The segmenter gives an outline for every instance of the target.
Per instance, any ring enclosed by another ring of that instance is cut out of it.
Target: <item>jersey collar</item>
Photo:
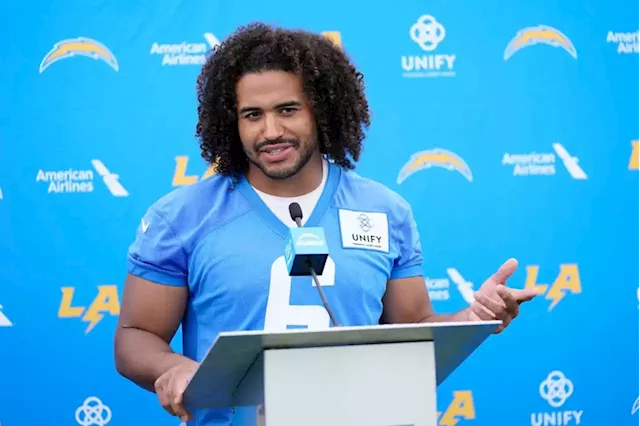
[[[256,192],[244,176],[238,184],[237,188],[247,200],[251,206],[266,223],[278,234],[285,239],[289,232],[289,228],[273,213]],[[341,168],[330,161],[328,164],[328,173],[325,186],[311,215],[306,222],[304,226],[312,227],[317,226],[326,212],[329,206],[334,194],[342,172]]]

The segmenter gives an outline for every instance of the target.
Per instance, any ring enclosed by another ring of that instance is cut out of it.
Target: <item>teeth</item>
[[[279,153],[283,151],[283,149],[278,149],[274,150],[269,150],[268,153],[271,154],[275,154]]]

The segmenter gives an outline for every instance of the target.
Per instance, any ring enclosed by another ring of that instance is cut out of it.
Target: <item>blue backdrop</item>
[[[323,33],[340,43],[365,75],[374,120],[358,171],[385,184],[405,197],[414,208],[426,257],[425,279],[437,311],[453,312],[466,306],[469,294],[510,256],[521,262],[510,286],[542,286],[545,295],[528,305],[506,333],[490,339],[438,389],[439,425],[629,425],[638,423],[638,192],[638,2],[593,0],[553,2],[406,0],[396,5],[328,0],[318,3],[183,1],[14,1],[0,4],[0,32],[5,43],[0,66],[0,425],[179,425],[160,406],[154,396],[120,377],[114,369],[112,343],[125,273],[125,255],[143,213],[153,201],[178,186],[191,184],[207,175],[194,135],[196,119],[195,80],[207,50],[240,25],[256,20]],[[180,350],[180,334],[173,345]]]

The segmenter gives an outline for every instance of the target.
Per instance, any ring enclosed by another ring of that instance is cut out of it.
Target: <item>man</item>
[[[288,277],[283,253],[288,228],[295,226],[287,206],[296,201],[302,208],[305,225],[324,227],[330,254],[321,281],[328,301],[340,324],[349,326],[378,324],[501,319],[505,328],[518,313],[520,303],[535,297],[535,289],[513,290],[504,285],[518,264],[511,258],[481,286],[471,307],[451,316],[434,314],[424,282],[420,240],[410,206],[396,193],[351,171],[359,158],[365,129],[370,124],[362,77],[341,50],[322,37],[304,32],[287,31],[256,24],[237,30],[208,59],[198,79],[199,120],[197,130],[203,157],[216,166],[217,174],[188,187],[179,188],[154,203],[146,213],[128,254],[128,272],[114,345],[117,371],[142,387],[157,393],[161,405],[170,413],[198,425],[228,425],[233,421],[233,410],[207,410],[191,413],[182,405],[182,392],[219,332],[233,330],[282,330],[293,326],[315,328],[330,327],[329,318],[309,277]],[[358,247],[350,240],[352,232],[358,232],[360,214],[370,218],[371,231],[381,238],[376,246]],[[168,344],[182,322],[184,356],[173,352]]]

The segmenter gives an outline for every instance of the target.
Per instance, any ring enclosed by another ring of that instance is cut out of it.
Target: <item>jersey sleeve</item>
[[[410,206],[406,203],[403,218],[396,226],[395,233],[398,255],[394,261],[393,268],[391,272],[390,278],[394,279],[411,277],[424,275],[422,270],[423,258],[420,237],[414,217]]]
[[[146,213],[138,227],[135,240],[129,248],[127,258],[127,271],[131,274],[156,283],[174,286],[187,286],[187,256],[181,241],[164,217],[152,207]]]

